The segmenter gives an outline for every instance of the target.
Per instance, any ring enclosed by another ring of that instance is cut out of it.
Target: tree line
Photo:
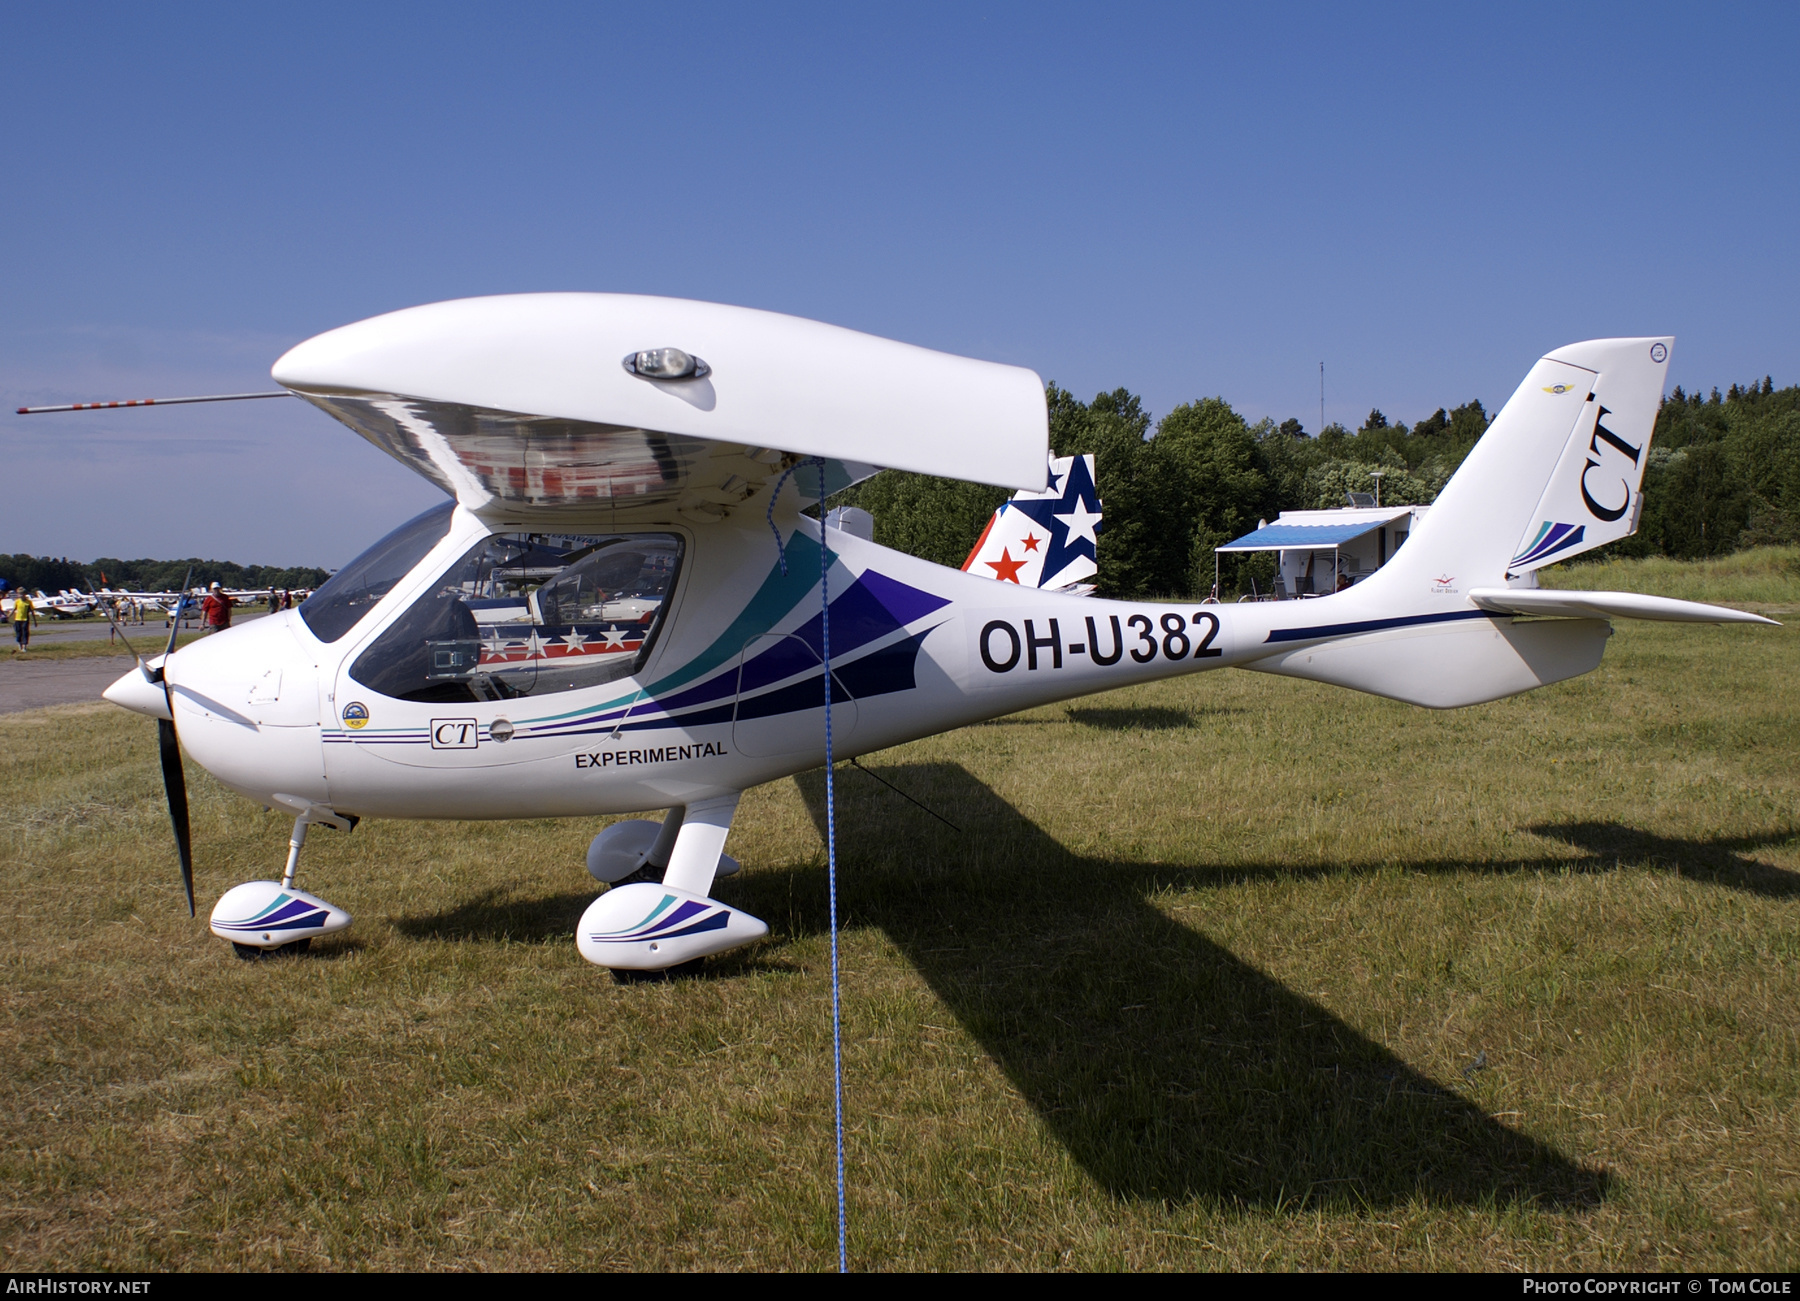
[[[1299,420],[1249,422],[1220,396],[1186,403],[1154,421],[1137,396],[1121,387],[1084,403],[1052,382],[1047,389],[1051,446],[1057,456],[1092,453],[1105,514],[1098,550],[1098,588],[1105,595],[1128,599],[1196,596],[1212,589],[1216,547],[1289,509],[1345,506],[1347,492],[1374,492],[1378,470],[1383,505],[1429,504],[1488,427],[1491,418],[1479,399],[1436,411],[1408,427],[1373,409],[1357,431],[1335,423],[1310,436]],[[1769,378],[1705,397],[1675,388],[1660,408],[1645,480],[1645,506],[1638,534],[1590,555],[1712,556],[1748,546],[1800,542],[1800,386],[1777,390]],[[832,498],[832,505],[857,505],[874,515],[876,542],[946,565],[960,565],[1008,490],[889,470]],[[1276,558],[1267,553],[1224,560],[1219,567],[1222,595],[1235,595],[1272,578]]]
[[[1436,411],[1408,427],[1373,410],[1355,432],[1335,423],[1311,435],[1298,420],[1249,422],[1220,396],[1186,403],[1155,421],[1137,396],[1120,387],[1084,403],[1052,382],[1047,388],[1050,442],[1057,456],[1092,453],[1105,514],[1098,551],[1098,587],[1106,595],[1129,599],[1195,596],[1211,590],[1215,547],[1290,509],[1341,507],[1347,491],[1373,492],[1379,470],[1383,504],[1429,504],[1489,425],[1490,416],[1479,399]],[[1582,559],[1615,555],[1702,558],[1757,545],[1800,544],[1800,385],[1777,389],[1769,378],[1705,395],[1676,387],[1661,404],[1647,465],[1640,532]],[[832,498],[832,505],[858,505],[874,514],[877,542],[951,567],[961,564],[994,510],[1012,494],[1006,489],[889,470]],[[98,559],[90,563],[20,554],[0,557],[0,579],[32,591],[102,586],[172,591],[192,567],[192,583],[247,588],[314,588],[329,574],[316,567],[245,566],[217,560]],[[1220,566],[1221,595],[1234,595],[1273,576],[1273,555],[1232,558]]]
[[[91,591],[103,586],[134,590],[177,591],[191,568],[190,585],[206,586],[215,581],[228,588],[253,589],[265,588],[314,589],[326,580],[329,571],[314,567],[245,566],[230,562],[203,559],[169,560],[100,558],[90,563],[24,554],[0,555],[0,577],[10,586],[53,594],[64,589]]]

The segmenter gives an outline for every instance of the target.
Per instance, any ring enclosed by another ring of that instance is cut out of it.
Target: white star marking
[[[609,649],[622,648],[624,640],[624,633],[615,626],[609,626],[603,633],[605,647]]]
[[[581,649],[588,639],[583,636],[577,629],[572,629],[561,639],[571,653],[580,653]]]
[[[524,643],[525,647],[525,659],[539,659],[542,655],[546,644],[538,635],[534,628]]]
[[[1072,512],[1064,514],[1056,514],[1052,517],[1063,523],[1069,532],[1065,540],[1065,546],[1071,546],[1080,539],[1097,545],[1097,538],[1093,526],[1102,519],[1101,513],[1088,513],[1084,503],[1078,499]]]

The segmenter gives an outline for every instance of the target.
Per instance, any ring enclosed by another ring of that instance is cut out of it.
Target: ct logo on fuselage
[[[430,742],[433,749],[476,749],[479,743],[479,729],[477,720],[469,718],[431,720]]]
[[[351,702],[346,705],[342,712],[342,720],[345,726],[352,730],[358,730],[366,726],[370,720],[369,709],[362,702]]]

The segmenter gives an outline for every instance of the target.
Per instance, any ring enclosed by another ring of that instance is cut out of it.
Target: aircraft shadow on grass
[[[1611,870],[1626,862],[1672,866],[1678,875],[1688,879],[1729,886],[1759,896],[1782,899],[1800,896],[1800,874],[1750,858],[1751,851],[1800,840],[1800,831],[1792,828],[1761,834],[1693,840],[1663,837],[1618,823],[1580,822],[1537,825],[1525,828],[1533,834],[1585,851],[1586,858],[1551,866],[1583,871]]]
[[[524,943],[565,942],[572,936],[583,912],[594,901],[594,889],[539,898],[522,898],[507,889],[495,888],[484,892],[455,907],[438,913],[397,918],[393,923],[396,930],[412,939],[508,941]]]
[[[1201,726],[1206,720],[1226,715],[1247,712],[1236,707],[1213,707],[1198,709],[1153,707],[1070,707],[1065,712],[1070,721],[1079,725],[1105,730],[1130,732],[1184,730]]]
[[[882,926],[1083,1167],[1114,1196],[1167,1201],[1206,1197],[1261,1207],[1297,1207],[1329,1201],[1380,1207],[1419,1198],[1459,1204],[1524,1203],[1571,1210],[1599,1204],[1610,1178],[1500,1124],[1471,1102],[1432,1081],[1322,1008],[1151,905],[1148,895],[1201,874],[1166,866],[1085,859],[1072,854],[973,776],[954,763],[886,767],[883,775],[973,833],[961,836],[851,773],[837,781],[841,917]],[[822,871],[747,872],[734,892],[803,928],[826,925]],[[823,773],[796,779],[816,821],[823,822]]]
[[[1234,865],[1224,870],[1088,859],[1071,853],[958,764],[884,766],[880,775],[961,827],[949,828],[851,768],[837,770],[840,909],[847,924],[881,925],[1085,1169],[1114,1195],[1159,1201],[1208,1196],[1252,1206],[1297,1206],[1340,1198],[1377,1207],[1419,1198],[1462,1204],[1525,1202],[1563,1210],[1593,1206],[1607,1196],[1609,1177],[1497,1122],[1308,999],[1159,911],[1147,899],[1161,887],[1343,872],[1344,866]],[[1794,831],[1690,841],[1659,837],[1614,823],[1570,823],[1529,828],[1585,852],[1582,858],[1550,862],[1429,861],[1409,865],[1422,872],[1602,871],[1641,861],[1672,864],[1682,875],[1773,897],[1800,895],[1800,875],[1753,861],[1748,851],[1793,840]],[[399,919],[395,927],[413,938],[565,942],[592,896],[590,890],[526,900],[497,889],[443,913]],[[719,891],[788,935],[823,933],[828,919],[822,867],[756,869],[722,883]],[[823,772],[795,780],[823,837]],[[763,964],[754,952],[714,959],[707,974],[723,978]]]

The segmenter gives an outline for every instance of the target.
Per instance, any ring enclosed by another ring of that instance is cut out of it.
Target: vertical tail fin
[[[1021,491],[997,510],[961,568],[981,576],[1046,589],[1067,589],[1082,583],[1097,573],[1096,550],[1102,512],[1094,481],[1094,456],[1087,454],[1050,460],[1050,486],[1043,492]]]
[[[1641,509],[1641,485],[1673,340],[1666,337],[1598,340],[1570,345],[1548,354],[1535,365],[1441,493],[1400,554],[1363,586],[1409,605],[1463,604],[1471,587],[1490,587],[1635,533]]]

